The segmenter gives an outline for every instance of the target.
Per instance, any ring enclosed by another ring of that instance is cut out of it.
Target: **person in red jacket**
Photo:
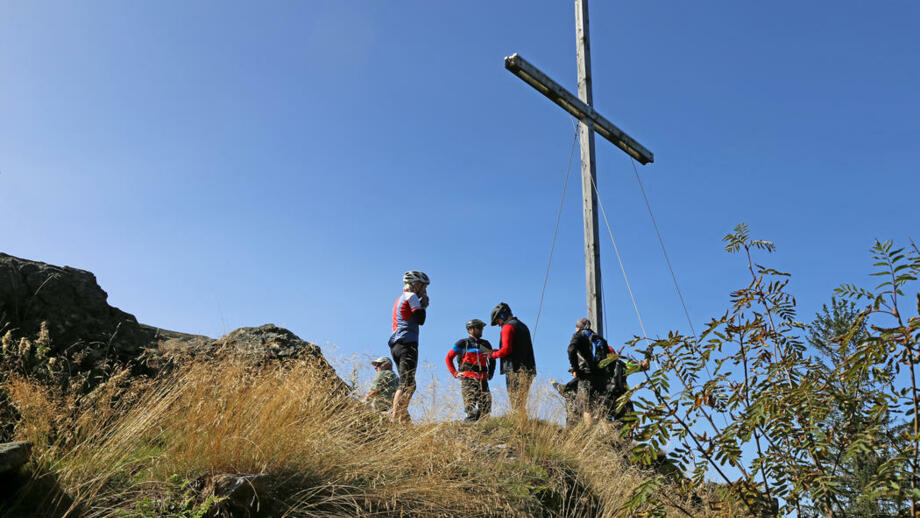
[[[526,405],[530,386],[536,374],[536,369],[531,336],[528,327],[513,315],[508,304],[501,302],[491,311],[491,324],[500,326],[501,331],[499,349],[492,353],[492,358],[501,359],[501,373],[506,376],[506,384],[512,411],[526,417]]]
[[[493,376],[495,367],[495,360],[491,358],[492,346],[488,341],[481,338],[485,322],[478,319],[472,319],[465,324],[469,336],[456,342],[446,356],[446,364],[452,376],[461,380],[461,392],[463,399],[467,422],[472,422],[487,417],[491,410],[491,396],[488,381]],[[454,358],[458,358],[458,368],[454,368]]]

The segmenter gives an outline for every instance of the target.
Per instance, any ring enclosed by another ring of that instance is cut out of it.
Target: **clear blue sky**
[[[216,336],[238,327],[273,322],[323,346],[370,357],[385,354],[392,307],[406,269],[422,269],[432,277],[430,317],[421,334],[421,355],[446,379],[442,358],[469,318],[483,318],[502,300],[533,328],[572,134],[570,117],[503,68],[503,57],[517,51],[571,90],[576,85],[573,3],[552,1],[379,2],[331,1],[249,3],[229,2],[7,1],[0,4],[0,250],[9,254],[94,271],[112,303],[154,326]],[[790,272],[802,319],[808,321],[842,281],[870,284],[868,248],[874,239],[919,240],[920,142],[920,4],[914,1],[762,2],[591,2],[591,18],[595,103],[598,110],[656,153],[656,162],[640,170],[696,326],[725,310],[729,292],[748,282],[740,258],[723,253],[720,238],[740,221],[750,224],[755,236],[776,241],[779,253],[760,261]],[[598,184],[648,329],[653,335],[687,327],[626,155],[598,139]],[[580,187],[572,176],[537,339],[537,367],[545,377],[567,377],[564,350],[576,319],[585,313]],[[609,340],[618,345],[640,331],[605,232],[602,239]],[[497,343],[495,327],[484,336]]]

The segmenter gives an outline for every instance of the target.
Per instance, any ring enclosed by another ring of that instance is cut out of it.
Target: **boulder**
[[[267,324],[257,327],[244,327],[235,330],[215,341],[214,347],[231,349],[241,353],[255,356],[261,359],[297,359],[316,358],[322,355],[320,348],[314,344],[304,341],[290,331],[272,324]]]
[[[229,356],[245,359],[257,365],[295,360],[306,360],[331,380],[330,389],[349,391],[348,385],[338,377],[333,368],[325,358],[319,346],[303,340],[290,331],[272,324],[266,324],[261,326],[239,328],[216,340],[205,337],[165,332],[155,351],[150,352],[148,361],[159,368],[191,360],[203,360],[218,359]]]
[[[219,475],[211,478],[209,486],[206,491],[220,499],[216,507],[209,510],[208,516],[247,517],[260,516],[270,509],[266,501],[268,484],[270,480],[269,474],[262,473],[260,474],[229,474]]]
[[[29,442],[11,442],[0,444],[0,475],[4,475],[8,473],[13,473],[28,462],[31,456],[32,444]]]

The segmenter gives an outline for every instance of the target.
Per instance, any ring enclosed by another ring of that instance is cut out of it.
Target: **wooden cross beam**
[[[608,120],[598,113],[590,106],[568,91],[518,54],[517,53],[505,58],[505,68],[507,69],[585,124],[590,124],[596,132],[644,165],[654,161],[653,153],[640,144]]]
[[[602,287],[598,241],[597,199],[594,136],[595,131],[644,165],[654,161],[654,155],[593,109],[593,102],[590,55],[588,12],[588,0],[575,0],[576,47],[578,74],[578,97],[572,94],[517,54],[505,58],[505,67],[579,120],[582,184],[585,249],[587,315],[593,324],[593,330],[603,335],[603,320]]]

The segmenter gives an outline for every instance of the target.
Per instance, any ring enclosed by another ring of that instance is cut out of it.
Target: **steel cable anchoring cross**
[[[682,306],[685,317],[692,335],[695,346],[695,352],[702,357],[700,340],[695,330],[688,308],[677,280],[676,275],[668,254],[646,193],[634,160],[630,160],[636,180],[645,203],[667,266],[671,276],[675,290]],[[704,363],[704,367],[709,379],[713,379],[713,375],[709,368],[708,363]],[[725,414],[721,414],[725,426],[729,426]]]
[[[603,204],[600,200],[600,196],[597,190],[596,183],[592,182],[592,187],[597,198],[606,227],[613,246],[614,251],[631,300],[643,335],[643,339],[651,341],[646,330],[627,274],[623,262],[608,219]]]
[[[596,172],[594,142],[594,131],[643,164],[654,162],[654,157],[651,152],[596,111],[593,106],[588,14],[588,0],[575,0],[576,44],[578,79],[578,97],[572,94],[526,60],[517,54],[505,58],[504,67],[579,120],[584,226],[587,317],[594,323],[597,333],[603,335],[604,321],[602,295],[602,286],[598,240],[597,195],[592,185],[596,182]]]
[[[535,345],[540,318],[552,260],[564,203],[567,185],[574,155],[575,145],[578,139],[578,128],[577,121],[573,120],[574,132],[573,140],[567,167],[565,173],[563,187],[556,220],[549,256],[540,297],[536,319],[533,332],[533,342]]]

